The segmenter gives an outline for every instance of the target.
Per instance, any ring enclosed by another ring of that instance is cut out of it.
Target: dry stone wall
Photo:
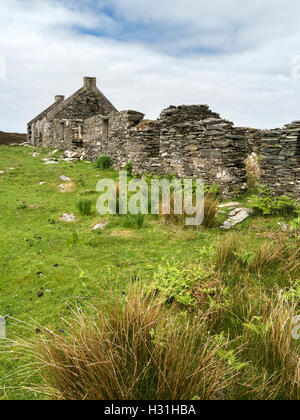
[[[260,150],[261,154],[261,168],[262,170],[261,183],[267,185],[279,195],[291,195],[300,201],[300,121],[296,121],[280,129],[270,130],[263,133],[262,141]]]
[[[253,151],[261,157],[261,183],[268,186],[278,194],[291,195],[300,201],[300,120],[287,125],[283,129],[263,130],[241,127],[235,127],[232,123],[221,118],[219,114],[211,111],[207,105],[179,106],[171,106],[163,111],[156,121],[145,120],[142,113],[134,111],[126,111],[118,112],[95,87],[94,79],[86,78],[84,87],[64,102],[62,97],[57,97],[58,102],[46,110],[28,125],[28,137],[32,144],[75,151],[79,155],[92,161],[105,154],[109,156],[115,168],[119,169],[132,161],[133,169],[138,174],[151,173],[155,175],[169,174],[192,178],[202,178],[207,185],[218,184],[226,197],[231,197],[234,193],[245,191],[247,178],[245,160]]]
[[[121,168],[131,160],[135,173],[151,173],[157,175],[176,174],[181,177],[202,178],[209,185],[218,184],[223,192],[224,196],[230,197],[236,192],[243,192],[246,188],[246,175],[245,158],[254,152],[261,156],[261,184],[267,185],[274,190],[276,194],[288,194],[300,199],[300,121],[287,125],[283,129],[263,130],[241,127],[235,127],[232,123],[221,118],[219,114],[213,113],[206,104],[193,106],[171,106],[163,111],[158,119],[154,121],[143,120],[143,114],[133,111],[114,112],[109,115],[109,127],[108,136],[103,136],[103,116],[98,115],[85,121],[84,126],[84,149],[85,157],[93,160],[103,154],[107,154],[116,168]]]
[[[156,175],[171,174],[176,174],[181,177],[202,178],[208,184],[219,184],[225,196],[230,196],[236,191],[243,191],[246,187],[246,171],[244,162],[248,151],[248,144],[244,129],[234,128],[232,123],[224,120],[205,105],[170,107],[163,111],[157,121],[143,121],[143,114],[132,111],[127,111],[109,114],[109,134],[107,139],[103,135],[103,120],[100,115],[87,120],[84,125],[84,140],[85,158],[94,159],[102,154],[109,155],[115,168],[120,168],[130,161],[132,162],[134,171],[138,173],[151,173]]]
[[[215,183],[220,186],[225,196],[230,196],[236,191],[242,191],[246,189],[246,171],[244,161],[247,155],[247,139],[243,129],[234,128],[232,123],[222,119],[219,115],[213,112],[206,106],[182,106],[178,107],[171,107],[163,111],[160,117],[161,134],[160,139],[160,155],[163,160],[164,168],[167,173],[176,173],[183,177],[202,178],[209,186]]]

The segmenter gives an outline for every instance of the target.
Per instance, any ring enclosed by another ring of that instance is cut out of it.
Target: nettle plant
[[[184,267],[179,262],[173,261],[163,260],[163,264],[159,266],[157,271],[154,276],[154,280],[151,289],[157,292],[166,299],[167,302],[171,302],[175,301],[182,305],[191,307],[196,306],[196,302],[191,293],[191,289],[197,282],[205,277],[205,271],[202,265],[196,265],[188,267]]]
[[[289,214],[295,214],[299,206],[291,197],[287,195],[279,196],[275,196],[272,190],[265,186],[260,186],[258,191],[258,195],[255,195],[250,198],[250,203],[255,213],[261,215],[267,216],[270,215],[278,215],[285,216]]]
[[[221,198],[222,197],[222,193],[219,186],[215,183],[211,185],[205,185],[204,190],[205,195],[208,196],[212,196],[217,198]]]
[[[300,228],[300,209],[297,209],[296,212],[298,216],[298,218],[297,216],[294,220],[293,219],[290,223],[291,228],[294,230],[296,230]]]

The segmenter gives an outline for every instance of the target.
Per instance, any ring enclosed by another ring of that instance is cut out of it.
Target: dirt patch
[[[31,210],[38,210],[42,208],[38,205],[30,205],[27,207]]]
[[[133,232],[129,230],[124,230],[120,231],[116,230],[112,232],[111,235],[112,236],[124,237],[125,238],[131,237],[133,236]]]
[[[73,182],[70,182],[66,183],[59,185],[58,190],[59,188],[59,192],[64,193],[70,193],[74,192],[75,188],[75,184]]]

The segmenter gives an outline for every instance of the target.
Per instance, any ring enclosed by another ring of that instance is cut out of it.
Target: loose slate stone
[[[45,165],[49,165],[58,164],[58,162],[56,161],[47,161],[46,160]]]
[[[230,202],[228,203],[222,204],[217,207],[220,208],[232,208],[237,207],[241,204],[237,202]]]
[[[238,208],[229,213],[229,218],[224,223],[221,227],[221,228],[230,230],[231,228],[247,219],[253,211],[251,209],[247,208]]]
[[[109,222],[104,222],[97,224],[91,229],[94,230],[99,230],[99,229],[103,230],[104,228],[108,223]]]
[[[59,177],[61,178],[60,179],[65,182],[71,182],[71,179],[70,178],[63,175]]]

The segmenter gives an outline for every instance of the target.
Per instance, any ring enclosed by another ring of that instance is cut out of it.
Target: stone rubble
[[[61,218],[60,216],[60,220],[65,222],[72,223],[76,221],[76,216],[73,214],[64,214]]]
[[[71,182],[67,182],[69,183],[60,184],[58,188],[61,193],[70,193],[74,191],[75,189],[75,184]]]

